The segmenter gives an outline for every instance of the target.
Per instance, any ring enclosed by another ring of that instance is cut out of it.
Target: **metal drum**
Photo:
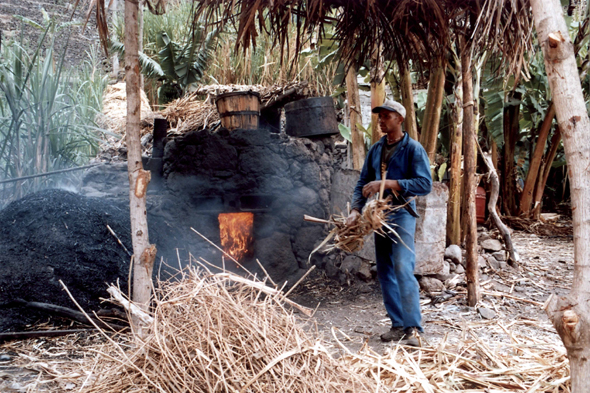
[[[286,133],[291,136],[300,137],[315,137],[339,133],[335,109],[332,97],[316,97],[307,99],[290,102],[284,106],[286,119]]]

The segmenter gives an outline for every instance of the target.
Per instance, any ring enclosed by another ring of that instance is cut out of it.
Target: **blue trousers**
[[[392,327],[401,327],[406,328],[415,327],[422,333],[419,291],[419,285],[414,275],[415,262],[414,245],[414,239],[416,223],[416,219],[404,209],[400,209],[390,219],[389,224],[397,233],[403,242],[391,233],[387,238],[375,233],[375,240],[377,271],[382,291],[384,305],[392,323]]]

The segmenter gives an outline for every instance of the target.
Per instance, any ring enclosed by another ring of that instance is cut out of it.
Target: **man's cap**
[[[372,109],[373,114],[374,113],[378,113],[382,110],[386,110],[394,112],[396,112],[402,116],[405,120],[406,114],[406,110],[404,106],[400,103],[392,100],[387,100],[380,106],[378,106]]]

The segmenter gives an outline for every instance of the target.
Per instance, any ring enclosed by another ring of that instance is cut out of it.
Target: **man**
[[[382,172],[386,171],[385,182],[385,196],[393,195],[393,205],[402,205],[414,196],[425,195],[431,191],[432,183],[428,156],[422,146],[403,132],[402,125],[407,111],[400,103],[387,99],[384,104],[373,109],[373,113],[379,113],[379,125],[382,132],[386,134],[369,150],[358,182],[354,191],[351,215],[347,219],[347,224],[351,225],[357,220],[368,198],[379,192],[382,180]],[[389,331],[381,335],[381,339],[386,342],[404,339],[403,344],[420,346],[419,333],[423,333],[419,300],[419,285],[413,273],[415,265],[414,240],[416,222],[415,203],[412,199],[406,207],[398,209],[388,221],[399,236],[401,241],[393,233],[386,237],[375,234],[375,246],[378,277],[381,285],[384,304],[392,325]]]

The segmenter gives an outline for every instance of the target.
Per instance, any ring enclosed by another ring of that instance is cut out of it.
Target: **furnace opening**
[[[220,239],[223,250],[237,260],[240,261],[246,256],[252,254],[253,232],[253,221],[254,217],[253,213],[244,212],[238,213],[222,213],[218,216],[220,232]]]

